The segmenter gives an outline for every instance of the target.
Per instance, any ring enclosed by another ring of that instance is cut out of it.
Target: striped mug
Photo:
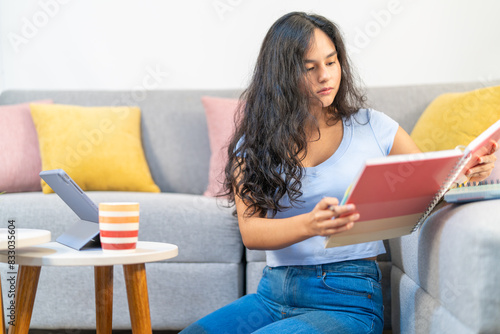
[[[139,203],[135,202],[107,202],[99,204],[99,223],[101,247],[104,252],[118,252],[123,253],[135,251],[138,237],[139,221]]]

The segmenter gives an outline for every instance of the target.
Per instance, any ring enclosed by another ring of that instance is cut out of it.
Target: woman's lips
[[[324,88],[317,92],[318,94],[323,95],[329,95],[333,89],[332,87],[328,87]]]

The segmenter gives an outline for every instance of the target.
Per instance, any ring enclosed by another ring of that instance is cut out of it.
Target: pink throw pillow
[[[229,141],[235,130],[234,116],[238,106],[238,100],[225,98],[211,97],[203,96],[202,100],[205,110],[207,120],[209,140],[211,152],[211,156],[209,166],[209,183],[204,195],[210,197],[214,197],[220,194],[223,189],[224,176],[224,170],[228,159],[227,152],[227,148]]]
[[[18,192],[41,191],[41,184],[39,174],[41,170],[41,159],[37,134],[30,111],[29,103],[12,105],[4,105],[0,106],[0,152],[1,156],[0,171],[0,192],[5,192],[9,193]],[[36,101],[33,103],[52,103],[51,99],[50,100]]]

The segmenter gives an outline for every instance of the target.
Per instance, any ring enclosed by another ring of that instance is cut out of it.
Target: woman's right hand
[[[311,212],[285,218],[273,219],[256,215],[248,217],[243,214],[247,207],[241,198],[237,197],[235,199],[238,215],[238,221],[243,242],[247,248],[259,250],[274,250],[281,249],[315,236],[327,236],[347,230],[353,227],[354,222],[359,219],[359,214],[355,212],[355,206],[351,204],[347,205],[339,206],[337,198],[327,197],[323,198],[315,207]]]
[[[339,206],[338,198],[326,197],[322,199],[308,215],[307,228],[309,236],[328,236],[351,229],[354,226],[354,222],[359,219],[359,214],[355,212],[355,205],[351,204]]]

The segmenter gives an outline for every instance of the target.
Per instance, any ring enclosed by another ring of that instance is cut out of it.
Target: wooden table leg
[[[18,269],[16,290],[15,293],[15,315],[14,324],[10,324],[8,332],[10,334],[28,333],[32,314],[35,297],[41,270],[41,267],[35,266],[22,266],[20,265]]]
[[[112,321],[113,299],[113,266],[94,266],[95,286],[96,319],[96,334],[112,334]]]
[[[145,266],[145,263],[140,264],[123,265],[127,293],[131,321],[132,329],[133,334],[143,334],[152,333],[147,284]]]

